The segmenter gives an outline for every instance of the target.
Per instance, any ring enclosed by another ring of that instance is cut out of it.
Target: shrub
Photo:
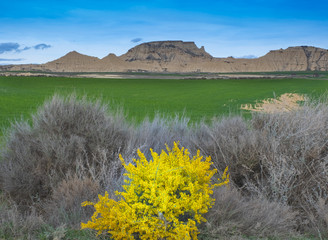
[[[270,115],[261,114],[254,116],[252,120],[253,128],[258,131],[270,141],[271,149],[270,154],[262,155],[262,167],[267,170],[258,182],[249,182],[247,188],[251,191],[256,192],[268,199],[278,201],[285,205],[288,205],[299,211],[298,220],[299,227],[301,231],[309,231],[311,228],[320,237],[328,237],[327,224],[328,178],[328,110],[327,104],[321,103],[307,103],[299,110],[294,112],[286,113],[268,114]]]
[[[255,180],[261,173],[262,156],[270,153],[270,142],[257,132],[250,128],[247,122],[241,117],[230,117],[215,121],[211,125],[202,123],[199,128],[195,130],[191,138],[191,142],[193,143],[193,149],[200,149],[201,154],[211,156],[215,167],[219,170],[224,171],[225,166],[229,166],[229,170],[231,179],[238,187],[243,188],[248,178],[249,179]]]
[[[9,239],[7,240],[14,239],[37,239],[36,234],[38,231],[44,227],[45,223],[41,216],[40,217],[32,207],[31,211],[27,214],[21,214],[14,203],[9,200],[4,194],[0,192],[0,239]]]
[[[81,203],[87,199],[88,200],[92,201],[96,198],[99,191],[99,184],[90,178],[86,178],[82,179],[76,176],[72,176],[62,181],[58,185],[53,191],[51,199],[47,200],[43,206],[44,213],[43,213],[45,220],[53,226],[59,227],[64,223],[70,226],[74,227],[78,227],[82,219],[85,220],[89,219],[92,214],[91,209],[82,208]]]
[[[151,157],[150,147],[154,152],[159,152],[166,147],[166,144],[171,143],[175,141],[179,141],[184,147],[189,147],[189,135],[191,131],[189,124],[189,118],[184,116],[180,116],[170,117],[157,114],[153,119],[146,118],[141,122],[139,126],[136,126],[134,133],[132,135],[132,139],[131,144],[134,148],[135,155],[129,158],[130,159],[137,157],[136,150],[139,149],[143,152],[147,159]]]
[[[327,103],[310,102],[305,104],[299,109],[293,112],[275,113],[270,114],[258,113],[253,115],[251,120],[247,121],[240,117],[226,118],[220,121],[213,122],[211,125],[203,124],[195,132],[190,141],[200,150],[202,154],[212,156],[215,167],[222,171],[225,165],[229,166],[231,180],[244,196],[264,198],[270,202],[280,203],[282,207],[288,206],[299,213],[294,217],[297,221],[298,230],[304,233],[314,231],[320,237],[328,236],[327,226],[328,184],[328,166],[327,162],[328,156],[328,110]]]
[[[99,234],[106,231],[116,239],[133,239],[137,238],[148,239],[157,239],[161,238],[172,239],[197,239],[198,230],[196,224],[206,220],[202,215],[207,212],[214,203],[214,199],[210,196],[213,192],[213,187],[224,185],[229,182],[229,176],[226,169],[219,183],[214,184],[211,180],[217,169],[210,169],[212,163],[209,156],[203,162],[199,152],[191,160],[187,149],[179,148],[176,142],[172,150],[167,146],[167,153],[164,151],[159,155],[151,150],[152,160],[148,161],[144,155],[139,151],[139,159],[134,159],[135,165],[131,163],[127,165],[121,156],[122,165],[127,169],[124,191],[115,193],[120,197],[118,201],[110,199],[107,192],[104,196],[99,195],[99,203],[85,202],[83,206],[93,205],[96,210],[91,220],[87,223],[82,223],[82,228],[89,228],[97,230]]]
[[[21,206],[28,208],[31,204],[50,197],[57,185],[64,180],[68,173],[81,175],[82,169],[86,177],[99,178],[93,173],[103,173],[102,167],[106,167],[106,172],[110,172],[111,165],[118,161],[118,154],[126,149],[129,139],[130,129],[124,122],[123,116],[118,114],[109,114],[106,106],[88,101],[84,98],[79,100],[73,95],[66,98],[55,96],[43,106],[32,116],[33,120],[31,126],[26,121],[14,124],[6,142],[6,146],[2,154],[2,160],[0,164],[0,188],[6,192]],[[100,182],[101,187],[108,183]]]
[[[228,187],[218,188],[214,190],[213,196],[215,199],[215,204],[205,215],[207,223],[202,225],[201,235],[208,236],[206,235],[215,236],[215,240],[219,236],[223,236],[240,235],[252,237],[267,237],[281,239],[288,239],[295,234],[297,225],[295,219],[296,213],[288,206],[283,205],[278,202],[271,202],[265,199],[245,197],[236,189],[231,185]]]

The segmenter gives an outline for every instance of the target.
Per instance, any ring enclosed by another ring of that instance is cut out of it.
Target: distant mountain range
[[[283,71],[328,71],[328,50],[309,46],[304,46],[290,47],[286,49],[274,50],[261,57],[251,59],[227,57],[229,58],[215,58],[205,51],[204,47],[198,48],[194,42],[172,41],[156,41],[154,42],[143,43],[132,48],[126,53],[120,56],[114,54],[110,54],[101,59],[94,57],[81,54],[75,51],[70,52],[64,56],[53,61],[43,64],[10,65],[0,66],[0,71],[34,71],[57,72],[260,72]]]

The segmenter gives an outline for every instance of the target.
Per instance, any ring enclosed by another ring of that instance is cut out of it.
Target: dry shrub
[[[99,184],[90,178],[86,178],[82,179],[75,176],[67,178],[58,184],[58,185],[53,191],[51,199],[44,204],[43,208],[45,212],[44,215],[47,220],[47,222],[54,226],[59,226],[64,223],[74,227],[79,227],[81,222],[89,219],[93,212],[91,208],[82,208],[81,203],[85,201],[94,201],[97,197],[100,192],[100,188]]]
[[[328,239],[328,200],[327,196],[324,196],[314,197],[311,195],[306,195],[305,198],[307,201],[303,207],[302,205],[302,210],[306,213],[306,217],[303,217],[303,224],[305,231],[317,236],[321,239]]]
[[[249,199],[242,196],[237,190],[232,187],[225,187],[221,188],[217,188],[214,192],[215,204],[205,216],[208,221],[203,227],[202,233],[205,235],[214,236],[222,236],[239,235],[257,237],[274,237],[285,238],[294,234],[296,226],[295,218],[295,214],[289,206],[284,206],[277,202],[270,202],[264,199]]]
[[[224,170],[225,166],[229,166],[229,170],[232,181],[239,187],[243,187],[247,179],[257,179],[262,172],[262,159],[263,153],[269,153],[270,149],[270,145],[264,140],[262,135],[253,130],[248,126],[246,121],[241,117],[232,117],[230,118],[224,118],[220,121],[216,121],[209,125],[202,123],[196,130],[191,139],[193,145],[193,149],[200,149],[202,154],[206,156],[211,156],[216,168],[222,171]]]
[[[24,236],[24,239],[35,239],[35,233],[42,228],[45,223],[42,217],[37,214],[34,208],[31,208],[30,211],[23,214],[19,211],[15,203],[10,201],[7,197],[0,193],[0,239],[23,239],[22,236]]]
[[[327,227],[322,227],[326,217],[321,215],[325,213],[324,207],[328,200],[328,108],[326,104],[320,103],[306,105],[299,110],[291,113],[264,115],[257,115],[253,117],[253,127],[257,130],[264,134],[266,138],[271,139],[272,153],[264,158],[263,165],[268,171],[258,183],[253,182],[249,183],[249,189],[254,190],[269,199],[274,199],[287,204],[300,211],[299,220],[300,231],[311,228],[317,230],[318,236],[327,236],[328,232]]]
[[[91,165],[93,170],[101,172],[104,160],[109,164],[117,158],[119,153],[125,150],[129,140],[129,128],[124,122],[123,116],[119,114],[114,114],[110,115],[107,108],[98,102],[93,103],[88,101],[84,98],[79,100],[73,95],[66,98],[55,96],[49,101],[44,104],[33,117],[31,126],[25,122],[17,123],[13,125],[12,130],[7,140],[5,149],[2,153],[2,160],[0,168],[0,176],[1,188],[6,192],[21,206],[26,206],[49,197],[60,182],[70,173],[74,173],[78,171],[78,166],[83,166],[87,168]],[[101,157],[103,161],[98,161]]]
[[[320,197],[327,202],[328,190],[328,107],[326,103],[307,103],[300,109],[296,111],[285,113],[261,114],[254,114],[250,122],[239,117],[229,118],[214,122],[210,125],[202,124],[195,132],[191,139],[195,149],[200,148],[203,155],[210,155],[217,168],[221,170],[228,164],[231,175],[231,179],[245,196],[265,198],[269,201],[278,202],[283,206],[289,206],[299,213],[296,217],[299,229],[303,232],[315,228],[318,236],[326,236],[328,231],[323,226],[325,217],[320,215],[317,209],[322,208],[319,204]]]
[[[144,153],[147,158],[151,158],[150,148],[159,153],[164,149],[166,149],[167,144],[171,149],[173,146],[173,142],[179,142],[182,147],[189,148],[189,141],[190,127],[188,126],[189,122],[189,118],[182,116],[169,117],[161,116],[158,114],[151,120],[147,117],[140,125],[135,127],[134,133],[132,135],[130,146],[132,149],[128,152],[132,155],[128,156],[125,156],[125,158],[130,158],[137,157],[136,150],[139,149]]]

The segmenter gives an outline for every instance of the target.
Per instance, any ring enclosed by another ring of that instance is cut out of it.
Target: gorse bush
[[[108,198],[108,192],[103,196],[99,195],[99,202],[95,203],[89,202],[84,202],[82,206],[93,205],[96,210],[91,220],[87,223],[82,223],[82,228],[89,228],[97,230],[99,234],[106,231],[115,239],[192,239],[197,239],[198,230],[196,225],[206,220],[202,215],[208,212],[209,208],[214,204],[214,200],[211,196],[213,192],[214,187],[228,184],[229,180],[229,175],[226,169],[218,183],[213,183],[211,179],[216,172],[216,169],[211,169],[212,162],[210,156],[203,160],[198,151],[196,156],[190,159],[190,154],[187,149],[179,148],[176,142],[172,150],[167,147],[167,153],[164,151],[159,155],[151,150],[152,160],[147,160],[142,152],[138,151],[139,159],[134,159],[135,165],[131,163],[127,165],[121,155],[122,163],[126,170],[127,179],[125,180],[124,191],[115,193],[119,196],[118,202]]]

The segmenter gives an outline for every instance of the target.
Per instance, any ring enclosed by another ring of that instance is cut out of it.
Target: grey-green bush
[[[116,162],[119,153],[126,149],[130,132],[122,116],[118,114],[109,115],[107,107],[97,102],[89,102],[84,98],[79,100],[73,95],[64,99],[57,95],[43,105],[33,117],[31,127],[27,122],[14,123],[2,155],[2,160],[0,168],[0,175],[1,189],[10,195],[19,206],[28,208],[32,204],[50,197],[59,182],[63,181],[68,174],[86,175],[80,177],[91,177],[96,178],[95,174],[99,174],[104,164],[109,172],[111,164]],[[118,171],[115,167],[113,170]]]

